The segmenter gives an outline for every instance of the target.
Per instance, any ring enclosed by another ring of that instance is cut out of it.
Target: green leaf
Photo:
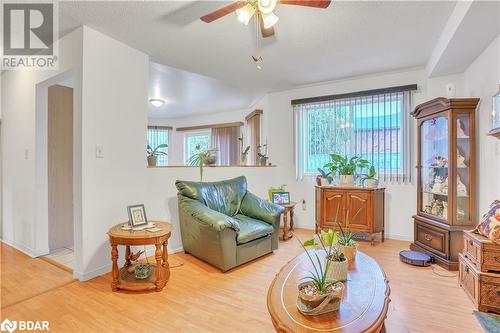
[[[315,240],[316,239],[311,239],[304,241],[303,245],[306,247],[316,246],[318,245]]]

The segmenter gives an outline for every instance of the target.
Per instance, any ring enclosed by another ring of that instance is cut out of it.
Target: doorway
[[[73,271],[75,265],[74,244],[73,171],[73,161],[74,157],[73,146],[73,120],[74,116],[73,107],[73,89],[67,82],[48,86],[47,103],[47,160],[48,192],[48,240],[49,254],[44,257]]]

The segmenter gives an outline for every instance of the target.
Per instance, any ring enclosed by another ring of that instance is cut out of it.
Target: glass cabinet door
[[[448,208],[449,159],[448,138],[448,118],[441,116],[424,121],[421,125],[421,166],[420,185],[421,207],[418,208],[424,213],[442,219],[447,220]]]
[[[471,158],[470,115],[465,113],[459,113],[456,117],[457,126],[456,145],[457,149],[456,158],[457,175],[455,188],[456,202],[455,208],[456,220],[459,223],[469,222],[470,218],[470,189],[471,171],[470,164]]]

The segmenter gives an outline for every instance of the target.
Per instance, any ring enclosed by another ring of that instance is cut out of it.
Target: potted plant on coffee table
[[[325,261],[324,267],[316,251],[314,251],[312,256],[305,246],[311,241],[307,241],[303,243],[299,241],[311,263],[313,270],[309,271],[309,275],[304,278],[305,282],[300,283],[298,286],[300,301],[297,302],[297,306],[300,312],[307,315],[317,315],[333,311],[338,310],[344,289],[344,284],[339,281],[330,279],[328,276],[330,261]]]
[[[166,144],[159,144],[159,145],[154,148],[154,149],[149,145],[147,145],[147,159],[148,165],[149,167],[153,167],[157,165],[157,157],[160,155],[167,155],[167,152],[160,150],[168,147],[168,145]]]
[[[354,233],[349,230],[344,230],[340,224],[341,223],[337,223],[339,227],[340,231],[340,235],[339,242],[340,250],[344,255],[347,259],[349,261],[354,261],[356,256],[358,245],[358,244],[354,239],[355,233]]]
[[[333,175],[339,174],[340,180],[340,185],[345,186],[353,186],[354,182],[354,177],[356,174],[358,168],[362,169],[367,167],[369,164],[368,160],[363,159],[359,156],[354,156],[350,158],[349,157],[336,154],[331,154],[331,162],[324,165],[324,169],[329,169]]]

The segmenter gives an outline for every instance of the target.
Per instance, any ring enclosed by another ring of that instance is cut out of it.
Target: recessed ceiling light
[[[149,99],[149,101],[153,106],[158,107],[163,106],[161,105],[165,104],[165,101],[161,99]]]

